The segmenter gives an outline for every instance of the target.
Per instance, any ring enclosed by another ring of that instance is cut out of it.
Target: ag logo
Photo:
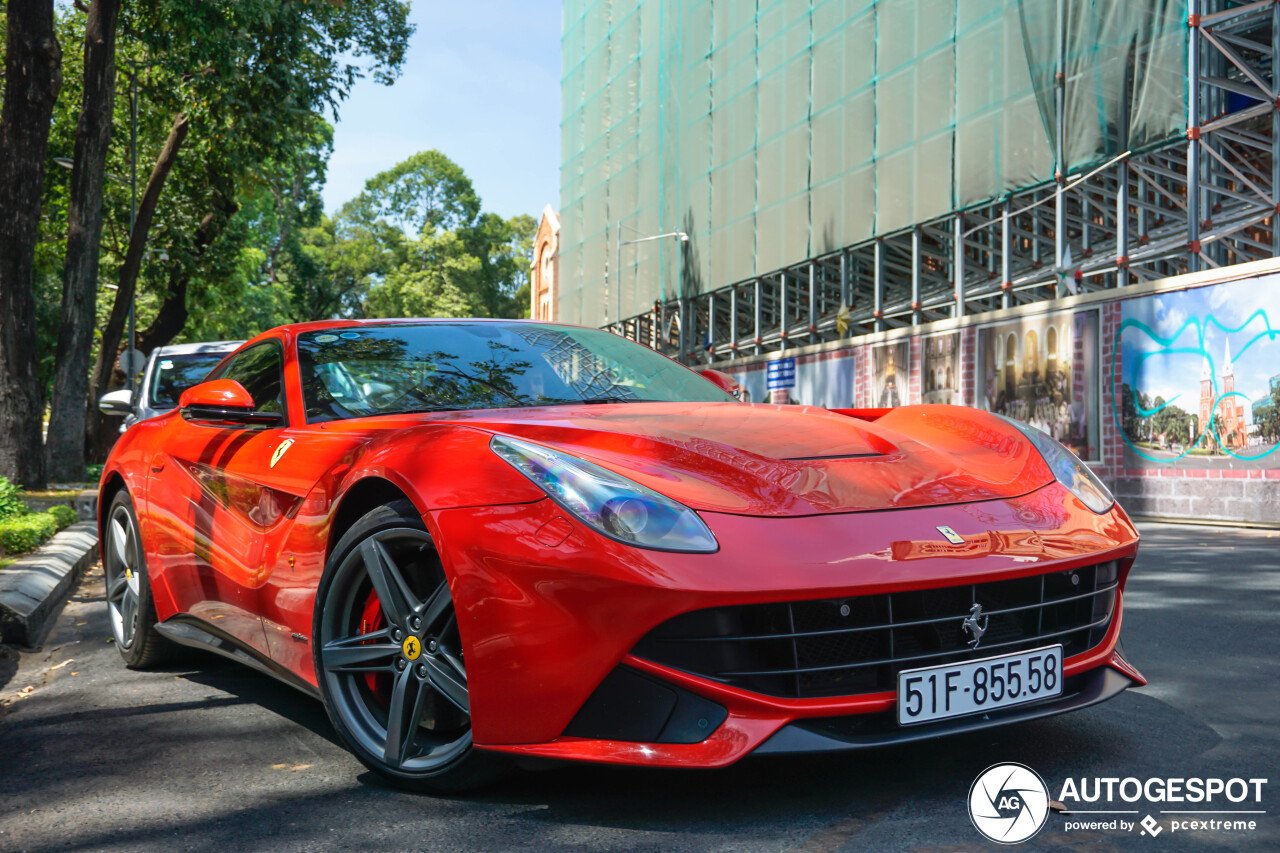
[[[977,777],[969,793],[968,808],[972,823],[979,832],[991,841],[1004,844],[1015,844],[1033,837],[1045,825],[1050,807],[1047,788],[1043,780],[1036,772],[1020,763],[995,764]]]
[[[270,462],[270,467],[273,469],[284,454],[294,443],[294,439],[286,439],[278,446],[274,452]]]

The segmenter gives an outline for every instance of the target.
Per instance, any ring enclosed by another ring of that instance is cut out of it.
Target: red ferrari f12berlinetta
[[[178,644],[229,655],[320,698],[344,744],[366,765],[402,784],[438,791],[462,790],[494,778],[515,756],[678,767],[721,767],[749,755],[849,750],[971,731],[1086,707],[1144,681],[1118,650],[1123,586],[1139,545],[1135,527],[1089,468],[1048,434],[975,408],[930,405],[856,411],[741,403],[724,374],[699,374],[646,347],[601,330],[526,321],[323,321],[277,328],[247,342],[181,398],[178,410],[132,426],[116,444],[101,479],[100,522],[110,616],[116,643],[130,667],[156,665]]]

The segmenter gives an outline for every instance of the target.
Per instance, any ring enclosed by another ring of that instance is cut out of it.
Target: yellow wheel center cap
[[[416,660],[420,655],[422,650],[420,641],[417,637],[410,636],[405,639],[402,645],[402,650],[405,657],[411,661]]]

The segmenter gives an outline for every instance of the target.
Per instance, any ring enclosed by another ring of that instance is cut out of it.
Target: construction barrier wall
[[[1105,480],[1128,511],[1141,516],[1280,525],[1280,271],[1280,260],[1268,260],[1170,278],[1088,295],[1044,302],[715,365],[740,381],[752,402],[794,403],[832,408],[871,408],[922,403],[946,403],[980,407],[1033,424],[1067,444]],[[768,365],[782,358],[795,358],[794,388],[768,388]]]
[[[1187,32],[1185,0],[565,0],[562,47],[561,320],[597,326],[647,312],[654,304],[742,281],[1025,188],[1054,181],[1053,177],[1182,135],[1186,129]],[[689,239],[631,243],[638,238],[678,231]]]

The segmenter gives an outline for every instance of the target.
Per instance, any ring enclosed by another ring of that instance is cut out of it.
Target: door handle
[[[163,461],[158,463],[151,463],[151,472],[156,473],[162,472],[166,464]]]

